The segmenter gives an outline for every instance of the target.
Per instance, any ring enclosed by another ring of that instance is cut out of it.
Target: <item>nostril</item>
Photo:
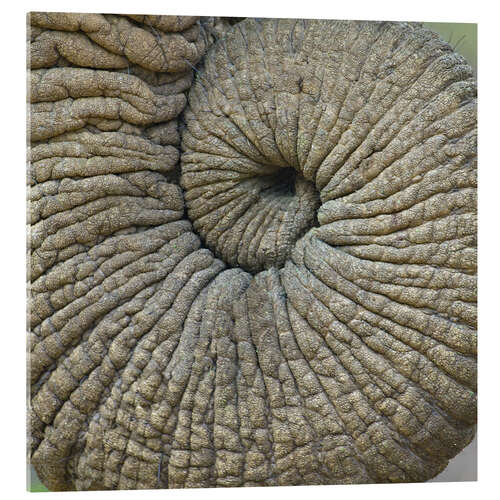
[[[274,267],[281,268],[288,258],[296,242],[309,230],[318,225],[316,213],[320,205],[320,196],[313,183],[309,182],[295,168],[262,166],[263,174],[258,171],[251,175],[236,170],[237,164],[226,162],[226,169],[223,173],[215,169],[206,169],[207,181],[210,176],[219,182],[201,182],[199,169],[195,185],[190,177],[193,167],[185,164],[183,172],[186,204],[188,208],[188,214],[194,228],[205,244],[211,250],[229,266],[241,267],[253,273]]]
[[[260,177],[259,179],[263,186],[261,193],[266,196],[287,197],[292,198],[296,193],[296,187],[297,177],[302,177],[296,170],[290,167],[281,168],[274,174]]]

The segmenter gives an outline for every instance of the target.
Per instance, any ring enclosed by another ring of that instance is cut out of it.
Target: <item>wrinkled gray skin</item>
[[[179,17],[36,13],[30,16],[30,303],[30,458],[43,482],[52,490],[158,488],[424,481],[435,476],[475,435],[476,414],[476,85],[470,66],[434,34],[414,24],[394,23],[247,19],[235,25],[222,20]],[[201,61],[192,86],[192,66]]]

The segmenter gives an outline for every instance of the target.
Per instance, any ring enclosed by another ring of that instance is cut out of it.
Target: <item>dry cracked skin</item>
[[[476,83],[470,66],[435,34],[413,23],[251,19],[238,22],[167,16],[31,13],[30,20],[29,278],[30,282],[30,459],[44,483],[52,490],[121,489],[426,481],[436,475],[475,435],[476,412]]]

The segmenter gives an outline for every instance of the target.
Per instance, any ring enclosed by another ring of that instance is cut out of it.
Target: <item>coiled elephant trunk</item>
[[[30,384],[30,455],[39,475],[51,490],[121,489],[426,481],[436,475],[474,437],[476,418],[476,83],[470,66],[435,34],[415,23],[253,19],[240,22],[182,17],[31,13],[30,62]]]

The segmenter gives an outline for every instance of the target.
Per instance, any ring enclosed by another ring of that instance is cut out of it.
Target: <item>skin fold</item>
[[[415,23],[256,19],[227,19],[169,16],[33,13],[29,15],[29,351],[29,460],[50,490],[74,490],[418,482],[435,477],[475,436],[477,398],[476,165],[477,149],[476,82],[470,65],[434,33]]]

